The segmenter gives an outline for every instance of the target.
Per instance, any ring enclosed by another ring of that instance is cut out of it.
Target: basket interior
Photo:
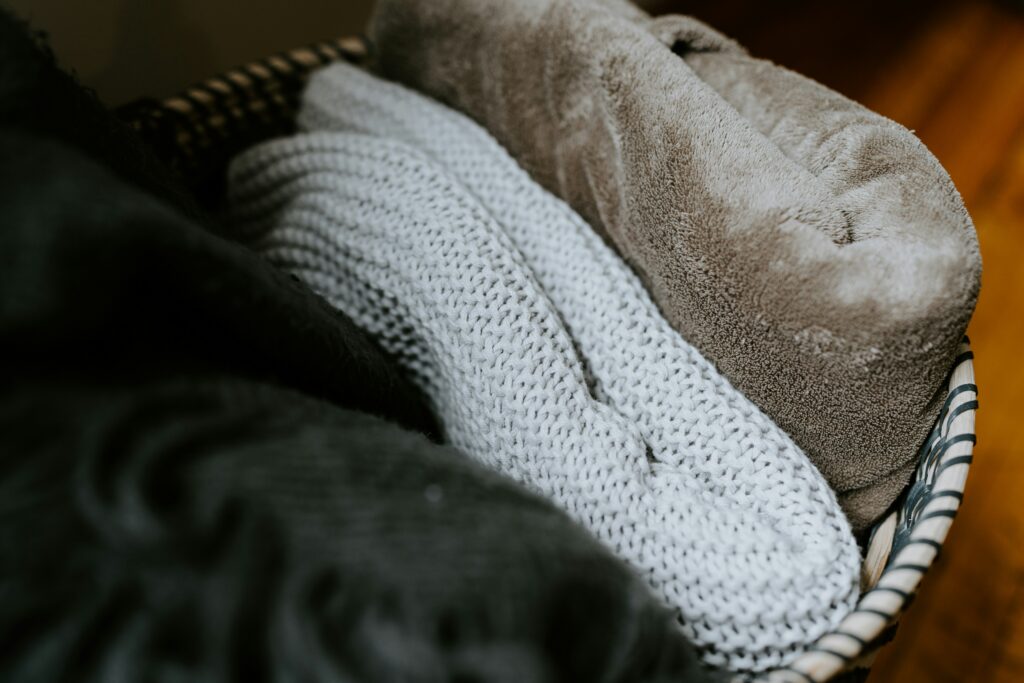
[[[876,650],[892,638],[899,615],[909,604],[923,577],[937,556],[961,501],[974,445],[974,416],[978,405],[971,352],[965,339],[950,375],[947,398],[931,435],[921,449],[916,477],[889,515],[875,526],[866,548],[862,584],[863,592],[856,610],[789,667],[765,675],[761,680],[803,683],[863,680]],[[163,100],[143,99],[117,109],[118,116],[135,128],[160,159],[172,169],[206,209],[217,210],[223,202],[227,165],[235,155],[258,142],[294,132],[296,114],[309,73],[333,61],[368,62],[372,51],[365,39],[346,38],[301,48],[230,70],[189,88],[178,95]]]

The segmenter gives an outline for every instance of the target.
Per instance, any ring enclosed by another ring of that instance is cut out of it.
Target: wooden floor
[[[689,2],[677,0],[651,3],[659,10],[677,10],[701,17],[744,42],[754,52],[814,77],[915,130],[950,172],[977,224],[984,262],[982,295],[969,332],[975,353],[981,407],[977,425],[979,440],[963,506],[938,564],[929,573],[895,640],[881,653],[869,680],[873,683],[957,682],[1018,683],[1024,681],[1024,347],[1024,13],[1007,3],[968,1],[922,2],[899,0],[828,3],[787,0],[780,2]]]

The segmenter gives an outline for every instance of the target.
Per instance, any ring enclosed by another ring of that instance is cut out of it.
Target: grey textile
[[[378,72],[438,98],[482,123],[542,185],[562,197],[586,218],[640,274],[667,319],[738,387],[793,437],[830,481],[855,529],[863,529],[882,514],[908,482],[917,449],[930,430],[942,399],[944,382],[978,295],[981,265],[976,235],[963,203],[943,168],[911,132],[810,80],[747,54],[741,47],[690,17],[652,17],[620,0],[380,0],[370,28]]]

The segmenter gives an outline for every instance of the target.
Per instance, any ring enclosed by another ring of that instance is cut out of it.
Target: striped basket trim
[[[310,73],[319,67],[340,60],[356,62],[367,59],[367,42],[354,37],[325,42],[296,49],[236,68],[192,86],[177,95],[164,100],[141,99],[118,108],[116,114],[135,129],[164,163],[170,167],[207,208],[216,207],[223,195],[227,164],[239,152],[261,141],[294,132],[296,115],[304,87]]]
[[[843,620],[835,630],[819,639],[813,648],[788,667],[771,672],[757,679],[768,683],[823,683],[834,680],[841,672],[868,668],[878,648],[891,639],[897,618],[911,603],[924,575],[937,557],[961,503],[975,442],[975,417],[978,406],[972,354],[967,337],[962,342],[949,380],[947,397],[931,433],[920,451],[915,480],[901,498],[897,509],[877,526],[869,544],[864,571],[867,587],[854,611]]]

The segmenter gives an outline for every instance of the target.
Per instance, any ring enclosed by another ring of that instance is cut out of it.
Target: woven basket
[[[937,557],[959,507],[975,443],[974,427],[977,402],[971,351],[965,338],[950,374],[947,397],[930,436],[921,449],[915,478],[893,509],[872,531],[862,572],[862,596],[855,610],[790,666],[761,676],[758,680],[773,683],[811,683],[863,681],[878,648],[892,639],[898,618],[911,601],[923,577]],[[216,208],[223,199],[227,162],[240,151],[262,140],[292,132],[301,93],[310,72],[332,61],[366,62],[369,56],[368,44],[360,38],[347,38],[302,48],[234,69],[164,100],[140,100],[120,108],[117,114],[135,128],[163,161],[170,165],[207,208]]]

